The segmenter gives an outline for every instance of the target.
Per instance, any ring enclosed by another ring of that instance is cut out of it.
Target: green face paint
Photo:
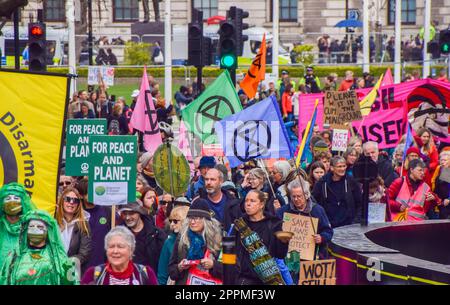
[[[47,227],[45,223],[39,220],[31,220],[29,223],[27,232],[28,242],[32,245],[38,245],[45,241],[47,237]]]

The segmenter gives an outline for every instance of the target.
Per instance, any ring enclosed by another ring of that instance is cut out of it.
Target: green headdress
[[[15,195],[21,198],[22,208],[22,215],[26,214],[30,211],[36,209],[36,206],[32,203],[31,199],[23,185],[13,182],[14,183],[5,184],[0,190],[0,219],[4,214],[4,199],[9,195]]]
[[[47,236],[46,247],[48,247],[56,272],[58,273],[61,280],[61,284],[72,284],[77,282],[73,272],[75,270],[73,262],[68,257],[63,246],[56,220],[45,211],[41,210],[33,210],[24,215],[23,217],[19,243],[19,256],[29,251],[27,236],[28,223],[32,220],[40,220],[47,224]]]

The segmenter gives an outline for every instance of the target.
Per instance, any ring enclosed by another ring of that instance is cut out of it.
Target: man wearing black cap
[[[320,90],[321,85],[320,81],[318,77],[314,75],[314,71],[312,66],[308,66],[306,69],[306,73],[303,78],[300,79],[299,84],[300,85],[305,85],[307,93],[321,93],[321,88]]]
[[[143,203],[138,198],[137,201],[129,203],[121,207],[119,211],[121,216],[124,221],[124,225],[135,235],[136,243],[136,247],[134,253],[133,262],[144,265],[148,265],[152,267],[153,271],[157,274],[160,253],[167,235],[164,231],[159,229],[155,226],[143,207]]]

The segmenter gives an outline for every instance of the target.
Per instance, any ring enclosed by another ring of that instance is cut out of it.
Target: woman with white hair
[[[107,259],[107,263],[94,267],[90,267],[85,273],[80,284],[107,285],[157,285],[156,275],[151,267],[133,263],[132,259],[136,244],[135,238],[133,234],[130,230],[123,226],[119,226],[112,229],[105,237],[105,247]]]
[[[283,197],[284,202],[288,202],[288,194],[287,189],[285,183],[286,183],[286,179],[291,171],[291,167],[288,161],[282,160],[274,162],[273,167],[270,173],[273,183],[273,188],[279,193],[281,197]]]
[[[197,277],[195,282],[191,275],[197,270],[206,271],[216,280],[221,281],[223,269],[222,263],[218,259],[220,254],[222,238],[222,231],[220,223],[212,216],[207,201],[200,198],[193,201],[188,211],[186,220],[184,220],[174,245],[168,268],[170,278],[175,281],[175,285],[191,285],[200,284],[201,280]]]

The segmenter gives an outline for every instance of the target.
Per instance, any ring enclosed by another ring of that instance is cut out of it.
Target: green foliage
[[[306,66],[312,64],[314,60],[314,56],[311,52],[313,51],[314,47],[314,45],[309,44],[305,44],[303,45],[299,45],[295,47],[294,47],[293,51],[294,51],[296,55],[295,58],[297,63],[300,63]]]
[[[130,41],[126,43],[125,50],[125,59],[124,61],[126,65],[147,65],[151,64],[150,51],[150,44],[148,43],[138,43]]]

